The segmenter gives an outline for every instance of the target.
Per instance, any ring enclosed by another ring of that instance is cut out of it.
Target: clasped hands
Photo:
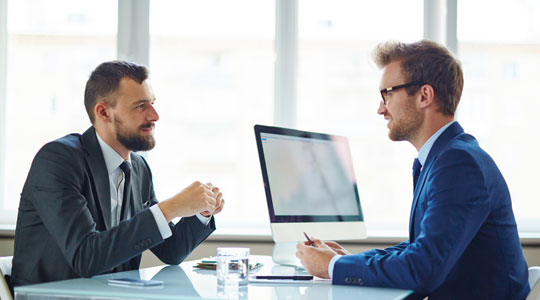
[[[168,199],[163,201],[158,204],[168,222],[174,218],[179,217],[192,216],[199,213],[205,217],[209,217],[222,211],[225,202],[222,194],[218,187],[214,187],[211,183],[204,184],[198,181],[196,181],[174,196]]]
[[[297,244],[297,251],[296,255],[300,260],[302,264],[306,269],[306,271],[312,275],[323,278],[330,278],[328,271],[328,267],[331,259],[336,255],[349,255],[351,253],[337,243],[332,241],[323,241],[311,237],[313,244],[312,246],[309,241]]]

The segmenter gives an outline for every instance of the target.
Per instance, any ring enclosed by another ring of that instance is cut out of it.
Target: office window
[[[462,124],[465,130],[475,135],[484,149],[492,155],[506,179],[512,198],[514,212],[521,235],[526,236],[531,233],[540,231],[540,203],[538,199],[538,171],[540,167],[540,158],[537,153],[540,142],[537,117],[540,106],[540,97],[536,90],[540,76],[540,28],[538,20],[540,13],[540,1],[517,1],[503,0],[489,1],[478,1],[460,1],[458,5],[458,32],[459,48],[458,53],[464,67],[465,86],[457,117]],[[478,11],[484,10],[489,6],[489,14],[482,14],[482,21],[478,22]]]
[[[5,120],[6,140],[2,146],[6,152],[4,174],[4,193],[0,201],[1,209],[9,211],[17,210],[20,194],[33,157],[43,144],[72,132],[81,132],[90,126],[83,104],[84,87],[90,73],[100,62],[116,59],[117,5],[115,1],[102,0],[90,1],[48,0],[8,0],[8,26],[7,87]],[[9,222],[15,224],[16,212],[7,216],[10,220],[2,220],[2,223]]]
[[[390,0],[385,1],[317,0],[301,0],[299,4],[299,40],[298,111],[297,126],[302,129],[344,135],[349,138],[361,203],[364,213],[368,235],[407,235],[409,214],[412,201],[412,180],[409,176],[416,151],[409,143],[392,143],[387,136],[387,123],[377,112],[380,100],[379,87],[380,72],[371,60],[371,52],[378,43],[388,40],[413,41],[422,39],[423,31],[423,2]]]
[[[161,119],[156,124],[156,148],[148,153],[158,199],[162,200],[175,194],[195,180],[213,183],[221,188],[225,196],[226,208],[217,218],[220,230],[227,228],[239,228],[235,233],[249,233],[256,229],[269,233],[268,216],[253,130],[254,123],[271,124],[273,120],[274,40],[275,15],[274,0],[241,0],[227,1],[213,0],[191,1],[161,0],[151,1],[150,18],[150,79],[157,98],[156,107]]]

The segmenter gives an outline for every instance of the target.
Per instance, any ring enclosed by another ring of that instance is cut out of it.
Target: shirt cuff
[[[197,217],[202,224],[206,226],[208,225],[212,216],[208,217],[205,217],[199,213],[195,215],[197,216]]]
[[[334,266],[337,260],[343,256],[341,255],[337,255],[333,256],[329,263],[328,268],[328,272],[330,279],[333,279],[333,274]]]
[[[153,215],[161,235],[164,240],[172,236],[172,232],[167,221],[166,221],[165,217],[163,213],[157,204],[150,207],[150,211],[151,211]]]

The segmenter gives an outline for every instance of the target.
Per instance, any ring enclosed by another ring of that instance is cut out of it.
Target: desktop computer
[[[296,243],[306,241],[304,233],[322,240],[339,240],[362,239],[366,237],[365,226],[347,137],[271,126],[256,125],[254,127],[272,231],[272,236],[275,243],[273,254],[274,263],[300,266],[300,262],[296,257]]]

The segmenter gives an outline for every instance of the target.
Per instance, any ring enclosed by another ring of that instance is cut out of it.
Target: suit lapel
[[[426,180],[430,171],[433,162],[438,156],[441,151],[448,143],[452,139],[463,132],[463,128],[458,124],[460,123],[456,122],[449,126],[437,139],[429,152],[428,156],[424,165],[421,171],[414,194],[413,202],[411,210],[410,222],[409,227],[409,239],[410,243],[414,242],[416,233],[415,232],[414,223],[416,208]]]
[[[82,144],[87,153],[86,160],[90,170],[91,175],[94,181],[100,208],[105,225],[107,230],[111,228],[111,199],[108,173],[102,151],[99,145],[94,127],[90,127],[82,136]]]

